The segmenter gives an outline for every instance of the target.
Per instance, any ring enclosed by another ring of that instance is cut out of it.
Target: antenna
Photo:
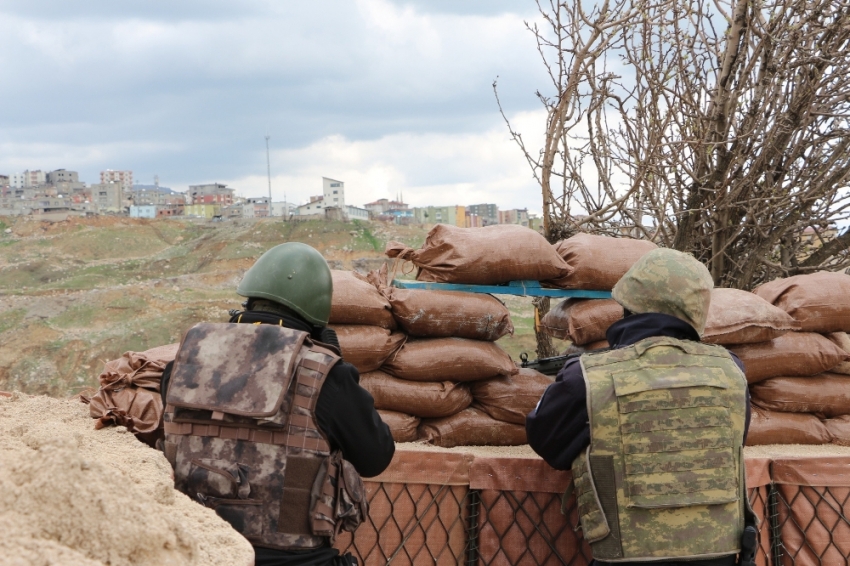
[[[267,133],[265,139],[266,143],[267,155],[267,174],[268,178],[269,200],[268,204],[269,208],[268,216],[272,216],[272,197],[271,184],[270,169],[269,146],[269,141],[270,137]]]

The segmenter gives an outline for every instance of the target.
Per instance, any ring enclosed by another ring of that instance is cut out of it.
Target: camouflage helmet
[[[669,249],[659,248],[649,252],[640,258],[613,287],[612,296],[623,307],[634,313],[646,313],[653,312],[666,314],[679,318],[694,327],[701,336],[704,332],[713,286],[713,280],[706,267],[691,255]]]
[[[333,285],[331,273],[327,263],[320,253],[310,246],[302,243],[291,242],[278,245],[265,252],[245,274],[237,289],[238,294],[245,297],[267,299],[281,304],[293,310],[314,325],[321,326],[327,325],[331,309]]]

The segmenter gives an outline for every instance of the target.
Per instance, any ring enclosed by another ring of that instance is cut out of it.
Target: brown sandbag
[[[535,407],[546,389],[553,381],[550,377],[530,368],[520,368],[517,374],[510,376],[503,376],[471,383],[471,389],[472,395],[476,402],[475,407],[483,411],[496,420],[524,425],[526,417]]]
[[[735,346],[728,348],[739,357],[744,364],[747,381],[752,384],[774,377],[789,377],[810,376],[828,371],[843,361],[850,359],[849,355],[820,334],[808,332],[793,332],[778,337],[768,342]]]
[[[84,402],[88,403],[91,417],[99,420],[94,424],[97,429],[112,425],[123,425],[141,440],[153,446],[158,438],[162,436],[161,422],[163,409],[160,387],[161,376],[166,365],[175,358],[179,345],[176,343],[151,349],[141,352],[126,351],[120,358],[107,362],[99,377],[100,387],[92,397],[80,397]]]
[[[526,444],[527,440],[525,426],[496,420],[481,410],[470,407],[454,415],[438,419],[423,419],[419,427],[419,438],[433,445],[448,448],[459,446],[480,446],[484,445],[499,446],[512,446]]]
[[[782,413],[753,407],[746,442],[746,446],[751,446],[775,444],[829,444],[832,438],[823,422],[814,415],[802,413]]]
[[[585,289],[610,290],[637,260],[658,246],[650,241],[627,238],[618,238],[580,233],[553,245],[559,254],[574,270],[569,276],[552,283],[560,287],[568,289]]]
[[[850,446],[850,415],[845,415],[825,420],[824,423],[832,438],[832,443],[844,446]]]
[[[755,288],[754,293],[783,310],[802,324],[802,331],[827,333],[832,332],[850,332],[850,275],[823,271],[814,273],[775,280]]]
[[[474,381],[491,378],[500,375],[510,375],[517,372],[517,368],[511,360],[509,355],[493,342],[455,338],[434,338],[430,339],[409,340],[393,355],[388,358],[381,369],[399,378],[417,381]]]
[[[573,269],[564,261],[542,235],[528,228],[517,225],[498,225],[479,228],[462,228],[438,223],[429,233],[422,248],[415,250],[399,242],[388,242],[385,253],[388,257],[411,261],[418,268],[417,279],[421,281],[478,284],[484,285],[504,283],[516,280],[528,280],[543,281],[567,277]]]
[[[737,289],[716,288],[712,290],[710,306],[702,341],[706,343],[729,345],[755,343],[769,341],[790,331],[800,330],[801,324],[789,314],[753,293]]]
[[[463,410],[472,403],[473,398],[468,385],[449,381],[433,382],[418,382],[400,379],[380,371],[364,373],[360,378],[360,385],[372,395],[377,409],[396,411],[420,417],[432,418],[449,416]]]
[[[850,354],[850,335],[844,332],[837,332],[831,333],[825,335],[831,342],[846,352]],[[839,374],[850,375],[850,362],[843,362],[830,369],[830,372]]]
[[[570,340],[577,345],[582,345],[601,340],[605,340],[607,329],[615,322],[623,318],[623,308],[614,299],[567,299],[559,303],[546,314],[541,321],[544,332],[556,338]]]
[[[387,329],[375,326],[355,325],[330,325],[337,335],[344,360],[354,365],[361,374],[378,369],[390,355],[392,355],[404,343],[406,336],[400,332],[392,332]]]
[[[396,329],[396,323],[390,311],[390,304],[374,285],[368,282],[364,276],[352,271],[331,270],[333,285],[332,304],[329,322],[333,324],[361,325],[378,326],[390,329]]]
[[[391,434],[394,441],[399,443],[416,441],[418,438],[418,427],[421,421],[419,417],[412,416],[401,412],[379,409],[377,412],[382,420],[390,429]]]
[[[811,413],[831,417],[850,415],[850,377],[832,373],[825,373],[810,377],[780,377],[768,379],[751,386],[752,402],[765,409],[775,411],[801,413]]]

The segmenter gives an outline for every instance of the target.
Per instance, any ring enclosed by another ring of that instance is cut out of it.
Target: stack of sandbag
[[[799,326],[798,331],[775,338],[768,342],[733,348],[745,364],[753,404],[758,408],[750,429],[748,444],[817,444],[832,443],[850,445],[850,340],[846,333],[850,328],[850,276],[840,273],[819,272],[771,281],[757,288],[754,293],[792,317]]]
[[[152,446],[162,437],[162,422],[163,406],[160,391],[160,382],[165,366],[175,358],[179,344],[175,343],[150,349],[142,352],[126,351],[120,358],[107,362],[99,377],[100,387],[92,397],[81,395],[81,400],[89,405],[90,414],[92,418],[96,419],[95,428],[100,429],[106,426],[117,425],[124,426],[141,440]]]
[[[390,355],[394,353],[405,340],[405,334],[395,331],[397,326],[388,301],[365,277],[355,272],[332,270],[333,284],[332,307],[329,322],[329,326],[336,331],[344,359],[353,365],[362,373],[378,369]]]
[[[388,301],[397,324],[407,337],[402,346],[386,360],[379,370],[361,375],[361,385],[372,393],[377,408],[393,432],[394,438],[400,442],[420,440],[446,447],[462,445],[512,445],[525,444],[524,413],[521,420],[515,415],[527,406],[530,412],[542,392],[525,373],[520,373],[510,358],[494,341],[513,332],[508,309],[491,295],[443,291],[392,288],[387,283],[386,268],[370,274],[369,279]],[[514,392],[513,398],[480,389],[482,383]],[[536,396],[532,403],[526,397]]]

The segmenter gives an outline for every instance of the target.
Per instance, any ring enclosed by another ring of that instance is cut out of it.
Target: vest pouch
[[[362,479],[352,464],[346,460],[340,458],[341,464],[337,481],[336,518],[338,529],[348,532],[354,532],[368,515],[368,505],[365,488]]]
[[[224,460],[208,459],[191,459],[186,481],[186,491],[191,496],[221,499],[247,499],[251,492],[248,476],[249,469],[244,465]]]
[[[250,541],[260,539],[263,534],[263,524],[264,518],[262,501],[254,499],[223,499],[199,495],[198,500],[206,507],[213,509],[220,517],[226,521],[237,531]]]
[[[609,535],[611,531],[600,501],[588,464],[588,458],[587,453],[582,453],[573,463],[571,468],[577,505],[583,536],[590,544],[603,539]],[[562,514],[564,511],[564,505],[562,500]],[[564,500],[569,496],[565,493]]]
[[[739,473],[730,407],[723,401],[722,368],[707,366],[640,369],[612,374],[617,401],[625,471],[624,488],[628,507],[642,508],[669,508],[731,503],[738,500]]]

